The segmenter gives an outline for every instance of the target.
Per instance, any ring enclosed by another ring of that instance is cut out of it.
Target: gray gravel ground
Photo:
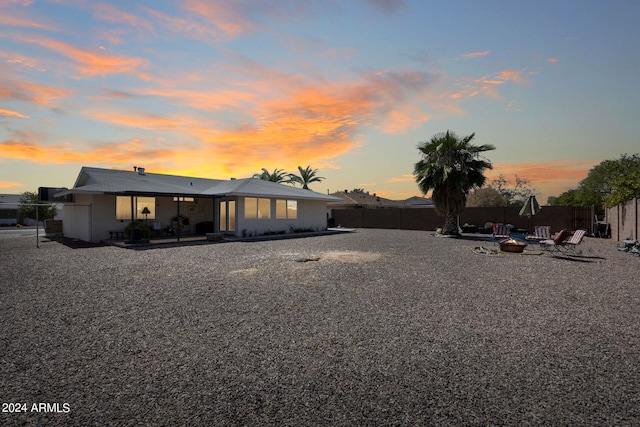
[[[613,240],[585,239],[582,256],[539,255],[532,246],[527,254],[477,255],[474,246],[495,247],[489,242],[435,237],[429,232],[392,230],[359,230],[354,233],[286,240],[223,243],[137,250],[109,247],[76,247],[45,239],[37,250],[33,238],[13,237],[0,239],[1,284],[0,289],[0,394],[2,403],[27,403],[27,413],[0,413],[0,425],[164,425],[249,426],[525,425],[582,426],[640,425],[640,259],[616,250]],[[31,412],[33,403],[52,403],[47,412]]]

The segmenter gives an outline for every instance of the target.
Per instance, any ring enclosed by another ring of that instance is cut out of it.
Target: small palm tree
[[[286,173],[283,169],[274,169],[273,173],[270,173],[266,168],[262,168],[262,173],[257,173],[253,175],[253,178],[256,178],[268,181],[279,183],[289,183],[292,181],[291,174]]]
[[[325,177],[316,176],[318,172],[318,169],[311,169],[310,165],[304,169],[298,165],[299,175],[291,174],[290,176],[291,182],[301,184],[303,189],[309,189],[308,184],[315,182],[321,182]]]
[[[485,169],[492,169],[492,165],[487,159],[480,156],[482,152],[496,149],[493,145],[474,146],[470,143],[475,136],[475,132],[465,138],[460,138],[452,132],[448,131],[433,136],[430,141],[424,142],[417,146],[423,158],[414,166],[414,174],[419,187],[424,194],[433,190],[432,199],[439,214],[445,216],[445,223],[442,230],[443,234],[458,234],[457,215],[464,209],[467,196],[472,189],[481,187],[486,183],[486,178],[483,174]]]

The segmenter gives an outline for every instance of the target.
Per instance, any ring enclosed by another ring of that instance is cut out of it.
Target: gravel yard
[[[0,425],[120,426],[135,425],[171,426],[184,425],[222,426],[553,425],[589,426],[640,425],[640,258],[617,251],[615,241],[585,238],[582,256],[554,256],[529,245],[525,254],[476,254],[474,247],[498,248],[488,241],[435,237],[429,232],[363,229],[353,233],[285,240],[190,245],[137,250],[103,246],[76,247],[44,239],[37,250],[34,239],[17,236],[0,239],[0,393],[3,404]],[[17,403],[26,403],[26,413],[7,412]],[[34,403],[50,403],[41,412],[32,411]]]

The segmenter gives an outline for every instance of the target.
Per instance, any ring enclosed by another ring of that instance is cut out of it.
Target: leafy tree
[[[266,168],[262,168],[262,173],[257,173],[253,175],[253,178],[256,178],[268,181],[279,183],[291,183],[292,179],[290,174],[286,173],[283,169],[274,169],[273,173],[270,173]]]
[[[623,154],[618,160],[605,160],[591,169],[586,178],[581,181],[577,189],[569,190],[554,198],[550,202],[555,205],[590,206],[594,205],[599,208],[613,206],[636,197],[640,197],[639,179],[640,175],[640,156],[636,154],[631,155]]]
[[[301,166],[298,166],[299,174],[300,175],[290,174],[290,182],[295,183],[301,184],[302,188],[309,189],[308,185],[314,182],[320,182],[326,178],[318,176],[317,177],[318,169],[313,169],[309,166],[303,169]]]
[[[25,218],[36,219],[36,204],[38,204],[37,209],[37,216],[38,221],[44,221],[52,219],[57,215],[57,209],[54,205],[42,203],[38,201],[38,192],[24,192],[19,200],[18,217]]]
[[[355,189],[351,190],[351,193],[360,194],[369,194],[369,191],[366,191],[362,188],[353,188]]]
[[[481,187],[486,183],[486,178],[483,174],[484,170],[493,168],[490,162],[479,154],[496,148],[492,145],[487,144],[479,146],[471,145],[475,133],[460,139],[455,133],[448,131],[434,135],[431,139],[418,145],[422,158],[414,167],[414,174],[419,187],[424,194],[433,190],[432,199],[438,213],[445,216],[445,223],[443,227],[443,234],[458,234],[457,221],[457,216],[465,207],[467,196],[472,189]]]
[[[490,186],[476,189],[468,195],[466,207],[495,207],[508,206],[508,201],[506,197],[494,188]]]
[[[529,180],[525,178],[521,178],[516,175],[515,178],[515,184],[513,187],[509,186],[510,182],[506,179],[504,175],[500,174],[497,179],[492,180],[490,186],[497,190],[502,195],[507,199],[507,206],[522,206],[531,195],[534,195],[534,190],[528,187],[529,185]]]
[[[611,177],[609,184],[610,193],[603,196],[603,205],[606,207],[611,207],[635,198],[640,198],[640,157],[636,154],[629,156],[624,154],[613,169],[613,177]]]

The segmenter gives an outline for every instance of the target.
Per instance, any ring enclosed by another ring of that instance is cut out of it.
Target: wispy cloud
[[[460,59],[461,58],[465,59],[469,59],[476,58],[486,56],[489,54],[489,50],[484,50],[486,51],[474,52],[461,55]]]
[[[14,188],[23,186],[23,183],[14,182],[10,181],[0,181],[0,188],[5,189],[10,188]]]
[[[416,177],[412,174],[403,174],[402,176],[398,177],[393,177],[386,182],[391,183],[413,182],[414,182]]]
[[[67,90],[50,86],[24,81],[0,78],[0,99],[26,101],[28,101],[43,105],[47,105],[56,99],[63,98],[69,96],[72,92]]]
[[[251,21],[249,7],[260,8],[264,6],[259,2],[250,6],[242,2],[221,0],[223,1],[212,2],[204,0],[184,0],[183,7],[190,12],[200,16],[209,24],[217,29],[217,36],[236,37],[241,34],[250,32],[255,29],[255,23]]]
[[[14,117],[17,118],[28,118],[28,116],[22,114],[15,111],[0,108],[0,116]]]
[[[57,31],[57,28],[51,24],[39,22],[32,19],[14,16],[6,14],[0,14],[0,26],[20,27],[33,29],[44,30]]]
[[[501,70],[491,77],[486,76],[480,77],[467,76],[464,80],[465,83],[457,83],[459,89],[450,96],[455,99],[469,97],[473,97],[482,94],[492,99],[502,101],[504,100],[499,90],[499,87],[509,82],[516,84],[525,84],[529,82],[524,76],[524,72],[520,70]]]
[[[64,56],[72,60],[75,64],[75,69],[82,74],[91,77],[122,73],[134,75],[145,80],[149,80],[150,76],[141,70],[147,63],[146,59],[141,58],[111,55],[103,51],[94,52],[80,48],[70,44],[62,42],[56,39],[36,36],[26,37],[16,35],[15,38],[23,42],[28,43],[35,44],[48,49]]]
[[[93,5],[94,18],[116,24],[125,24],[133,28],[144,30],[154,34],[155,31],[152,22],[139,16],[135,15],[131,13],[125,12],[111,4],[105,3],[98,3]]]

